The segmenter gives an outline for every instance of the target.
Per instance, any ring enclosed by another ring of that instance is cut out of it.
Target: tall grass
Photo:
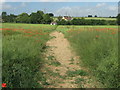
[[[2,60],[3,64],[2,77],[3,83],[6,83],[7,85],[7,87],[14,88],[32,88],[43,87],[37,82],[41,79],[39,78],[43,78],[42,74],[40,71],[41,67],[42,69],[42,64],[44,60],[43,55],[42,57],[42,53],[44,50],[45,44],[48,39],[49,41],[49,33],[56,27],[52,26],[49,26],[49,27],[42,25],[43,26],[30,25],[32,26],[25,24],[3,24],[2,39],[2,44],[3,48],[2,53]],[[30,29],[31,30],[26,30],[28,29]],[[20,29],[21,28],[23,29]],[[26,34],[25,32],[26,31]]]
[[[73,46],[79,56],[80,56],[83,63],[83,64],[89,68],[94,76],[96,76],[99,81],[100,82],[105,86],[103,87],[111,88],[115,88],[119,87],[118,76],[118,32],[117,27],[115,28],[106,28],[94,27],[92,28],[86,27],[82,28],[72,28],[65,32],[66,38],[71,42],[71,46]]]

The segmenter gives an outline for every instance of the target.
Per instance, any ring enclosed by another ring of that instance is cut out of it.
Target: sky
[[[91,0],[88,0],[84,0],[84,3],[82,0],[78,2],[78,0],[74,0],[75,1],[73,2],[72,2],[73,0],[68,0],[68,1],[64,2],[66,0],[56,0],[60,2],[56,2],[55,0],[52,0],[52,3],[51,0],[34,0],[34,3],[33,0],[26,0],[26,2],[23,2],[23,0],[2,0],[2,3],[1,1],[0,6],[3,8],[0,8],[0,14],[2,11],[6,11],[9,14],[13,14],[17,15],[22,13],[25,12],[29,14],[33,12],[36,12],[37,10],[41,10],[45,12],[46,13],[52,13],[56,16],[60,16],[58,15],[64,16],[66,15],[78,17],[78,16],[82,17],[87,16],[90,14],[94,16],[95,15],[103,17],[116,16],[117,16],[118,12],[118,4],[117,0],[114,0],[114,3],[113,0],[109,0],[109,2],[105,1],[107,2],[96,2],[97,1],[92,0],[91,1],[92,2],[88,2],[89,1]],[[92,1],[95,1],[93,3]],[[71,2],[67,2],[69,1],[70,1]]]

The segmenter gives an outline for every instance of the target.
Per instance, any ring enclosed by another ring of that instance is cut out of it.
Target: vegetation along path
[[[78,88],[96,87],[96,83],[88,76],[88,71],[81,67],[80,68],[79,57],[78,55],[77,57],[71,48],[69,43],[67,39],[64,38],[64,34],[60,32],[55,31],[50,34],[50,35],[52,39],[47,42],[46,45],[48,48],[47,47],[45,54],[44,52],[45,57],[45,61],[44,68],[42,70],[43,74],[46,78],[46,84],[43,85],[43,87],[48,88]]]

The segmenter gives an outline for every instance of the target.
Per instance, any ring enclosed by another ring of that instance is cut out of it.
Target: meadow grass
[[[89,19],[102,20],[118,20],[115,18],[111,18],[99,17],[85,17],[85,19]],[[75,18],[80,18],[81,20],[81,17],[77,17]]]
[[[2,60],[3,64],[2,77],[3,83],[7,83],[7,86],[13,88],[17,87],[17,88],[21,87],[19,88],[34,87],[32,88],[42,87],[42,85],[38,84],[37,81],[39,80],[44,82],[44,84],[46,79],[45,79],[40,71],[42,67],[42,63],[44,63],[44,58],[42,54],[44,50],[46,47],[45,43],[50,39],[49,34],[50,33],[55,30],[59,31],[64,33],[66,38],[70,41],[71,45],[75,50],[80,57],[84,65],[89,68],[93,75],[106,87],[110,88],[114,88],[119,87],[118,84],[119,84],[118,79],[118,27],[116,26],[77,26],[72,25],[70,26],[66,25],[57,26],[38,24],[19,24],[11,23],[13,24],[8,23],[4,23],[1,28],[4,30],[0,29],[0,33],[2,32]],[[86,72],[82,71],[70,71],[66,74],[73,76],[78,75],[87,75]],[[53,63],[51,64],[58,65],[58,63],[57,63]],[[80,80],[77,80],[77,82],[81,82],[81,78]],[[51,59],[51,57],[48,58]]]
[[[55,29],[55,26],[44,25],[22,24],[14,24],[5,23],[2,27],[3,31],[2,29],[2,64],[3,68],[2,75],[2,79],[3,83],[6,83],[8,87],[13,88],[32,88],[43,87],[37,82],[40,80],[45,80],[43,76],[42,77],[42,72],[40,72],[40,70],[42,67],[42,63],[44,63],[44,59],[42,53],[43,52],[44,52],[45,43],[49,40],[49,33]]]
[[[103,87],[111,88],[115,88],[119,87],[118,76],[118,27],[116,26],[60,26],[56,29],[64,33],[66,38],[70,41],[71,45],[75,50],[79,56],[80,56],[82,61],[85,67],[86,66],[87,66],[95,77],[105,86]]]

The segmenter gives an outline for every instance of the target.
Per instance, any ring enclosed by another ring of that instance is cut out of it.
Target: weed
[[[78,75],[83,76],[89,75],[88,74],[88,73],[82,70],[77,70],[75,71],[67,71],[67,75],[71,77],[74,77]]]
[[[82,78],[77,78],[75,81],[76,84],[79,84],[85,80]]]

